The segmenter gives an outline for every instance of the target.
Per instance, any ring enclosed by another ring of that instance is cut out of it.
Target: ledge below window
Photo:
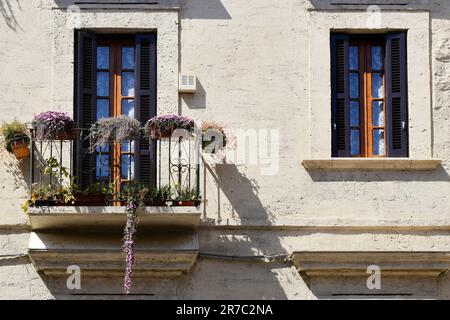
[[[51,207],[40,207],[30,208],[28,214],[32,230],[69,229],[77,229],[98,231],[101,230],[122,230],[126,223],[126,212],[125,207],[110,207],[106,206],[98,207],[57,206]],[[139,214],[139,229],[155,228],[188,229],[196,229],[200,221],[201,209],[198,207],[188,207],[179,206],[175,207],[145,207],[143,211]]]
[[[302,161],[302,165],[309,170],[381,170],[385,171],[389,170],[396,171],[428,171],[437,169],[443,160],[437,159],[421,159],[399,158],[331,158],[329,159],[307,159]]]
[[[450,268],[450,252],[434,252],[430,251],[426,252],[406,252],[372,251],[361,252],[351,251],[337,251],[317,252],[297,251],[292,254],[292,260],[298,271],[306,273],[308,276],[355,275],[367,275],[367,266],[374,265],[379,267],[385,275],[423,275],[436,277]]]

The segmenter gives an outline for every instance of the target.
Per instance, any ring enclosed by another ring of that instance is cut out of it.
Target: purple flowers
[[[131,288],[132,282],[132,276],[135,259],[134,246],[134,242],[133,238],[136,231],[137,217],[137,213],[138,205],[133,202],[127,204],[127,222],[124,230],[123,247],[124,252],[125,256],[125,269],[124,286],[123,286],[125,294],[129,294]]]
[[[184,129],[191,133],[194,131],[194,121],[192,118],[185,116],[181,116],[173,114],[166,114],[168,115],[156,116],[150,119],[145,126],[146,127],[146,131],[154,141],[159,138],[170,137],[176,129]]]
[[[39,114],[35,116],[32,122],[33,128],[35,129],[35,133],[36,139],[40,140],[49,139],[55,139],[62,136],[66,135],[70,135],[74,128],[75,128],[75,124],[71,117],[67,113],[63,112],[53,111],[48,111]]]

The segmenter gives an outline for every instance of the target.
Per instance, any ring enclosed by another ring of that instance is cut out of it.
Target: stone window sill
[[[442,161],[439,159],[422,159],[400,158],[331,158],[327,159],[306,159],[302,161],[302,165],[308,170],[370,170],[393,171],[429,171],[437,169],[440,165]]]
[[[303,272],[310,276],[353,275],[366,275],[368,265],[378,265],[384,274],[397,275],[423,275],[436,277],[450,268],[450,252],[428,252],[424,251],[408,252],[374,251],[325,251],[321,252],[295,251],[292,255],[292,260],[298,271]]]

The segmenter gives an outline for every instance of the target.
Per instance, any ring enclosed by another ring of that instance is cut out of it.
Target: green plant
[[[180,201],[192,201],[199,200],[200,198],[200,196],[197,197],[197,190],[194,188],[184,187],[186,188],[176,188],[177,191],[177,195],[175,199],[173,200]]]
[[[97,181],[97,182],[90,184],[86,189],[82,190],[76,190],[79,192],[85,195],[91,194],[94,193],[100,193],[104,195],[109,195],[109,196],[113,195],[115,191],[115,187],[114,183],[111,183],[103,181]]]
[[[16,119],[9,123],[2,122],[2,133],[6,144],[6,148],[8,152],[12,152],[12,145],[15,143],[22,143],[29,144],[30,142],[29,132],[25,124],[21,122]]]
[[[210,121],[204,121],[202,124],[202,148],[203,150],[207,149],[209,151],[214,152],[225,147],[227,143],[227,137],[225,131],[225,129],[223,125],[219,123]]]
[[[45,161],[45,165],[43,169],[43,178],[41,182],[33,185],[29,199],[23,204],[22,209],[27,213],[29,205],[35,205],[38,201],[50,202],[74,203],[75,198],[74,193],[76,186],[71,178],[67,169],[60,164],[54,157],[51,157]]]

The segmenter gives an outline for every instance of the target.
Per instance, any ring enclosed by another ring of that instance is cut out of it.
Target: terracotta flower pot
[[[170,138],[172,134],[172,132],[167,131],[163,131],[161,132],[155,129],[151,129],[150,131],[150,135],[152,140],[157,140],[166,138]]]
[[[197,206],[197,202],[199,201],[193,200],[181,200],[183,201],[174,200],[172,204],[174,206]]]
[[[72,129],[72,130],[68,132],[64,132],[56,134],[51,138],[54,140],[76,140],[77,136],[77,133],[75,129]]]
[[[83,193],[79,192],[74,195],[75,199],[75,206],[103,206],[105,205],[107,201],[105,195],[100,192]]]
[[[15,142],[12,144],[11,145],[12,151],[15,157],[19,160],[26,158],[28,158],[30,155],[29,144],[21,141],[19,142]]]

